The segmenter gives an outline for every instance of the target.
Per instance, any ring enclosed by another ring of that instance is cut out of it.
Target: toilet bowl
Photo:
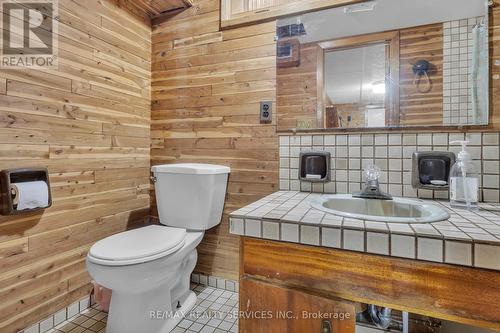
[[[87,257],[87,268],[90,275],[98,284],[112,290],[112,294],[106,330],[107,333],[166,333],[171,331],[196,304],[196,296],[190,289],[190,276],[197,262],[197,247],[201,241],[206,230],[220,223],[229,172],[227,167],[202,164],[174,164],[153,167],[158,211],[161,225],[152,225],[120,233],[101,240],[92,246]]]

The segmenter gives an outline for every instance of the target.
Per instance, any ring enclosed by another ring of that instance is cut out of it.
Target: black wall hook
[[[419,76],[423,76],[427,74],[431,68],[431,64],[426,60],[418,60],[413,66],[413,70],[414,74]]]

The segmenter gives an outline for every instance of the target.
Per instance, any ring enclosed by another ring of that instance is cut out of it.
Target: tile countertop
[[[261,199],[230,214],[230,233],[244,236],[319,246],[405,258],[496,270],[500,270],[500,204],[490,204],[482,203],[479,211],[451,209],[448,201],[429,201],[449,211],[450,216],[449,220],[428,224],[403,224],[367,221],[347,218],[325,213],[310,207],[310,200],[323,194],[292,191],[280,191]]]

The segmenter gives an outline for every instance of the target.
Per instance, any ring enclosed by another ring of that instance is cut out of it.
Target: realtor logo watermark
[[[2,33],[0,37],[0,68],[53,68],[58,66],[58,0],[0,0],[1,10],[1,19],[0,24],[2,28]]]

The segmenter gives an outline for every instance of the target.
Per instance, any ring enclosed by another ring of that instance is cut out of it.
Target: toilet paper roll
[[[33,209],[38,208],[43,208],[48,207],[49,203],[49,190],[46,181],[34,181],[32,182],[13,183],[11,187],[17,194],[17,210]]]

